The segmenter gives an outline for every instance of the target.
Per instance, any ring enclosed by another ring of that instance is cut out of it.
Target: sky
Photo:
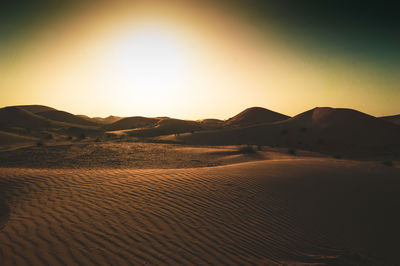
[[[42,104],[73,113],[94,116],[118,115],[123,116],[167,116],[186,119],[219,118],[226,119],[249,107],[260,106],[292,116],[317,106],[325,106],[351,108],[377,116],[400,114],[400,20],[395,7],[381,1],[360,4],[355,1],[274,1],[262,0],[233,1],[155,0],[141,1],[17,1],[3,1],[0,10],[0,106]]]

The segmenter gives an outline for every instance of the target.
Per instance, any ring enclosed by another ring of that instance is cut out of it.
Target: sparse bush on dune
[[[44,142],[40,141],[39,140],[36,144],[37,147],[43,147],[45,145]]]
[[[87,136],[83,133],[82,133],[79,135],[79,139],[85,139],[86,137]]]
[[[336,159],[341,159],[344,157],[340,154],[334,154],[332,157]]]
[[[53,135],[52,134],[48,134],[47,137],[47,139],[53,139]]]
[[[263,151],[263,147],[260,145],[258,145],[257,148],[258,151]]]
[[[249,153],[256,153],[256,149],[251,145],[246,145],[244,146],[240,146],[237,148],[237,152],[242,154]]]
[[[288,153],[292,155],[296,155],[296,149],[292,148],[289,148],[288,151]]]

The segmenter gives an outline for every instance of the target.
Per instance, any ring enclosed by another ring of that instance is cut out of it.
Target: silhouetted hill
[[[215,128],[213,129],[219,128],[223,126],[224,122],[223,120],[215,119],[203,119],[198,121],[202,127],[211,129]]]
[[[21,138],[21,140],[28,138],[43,138],[50,135],[67,136],[79,136],[84,133],[86,136],[102,134],[98,124],[93,124],[90,122],[63,111],[58,111],[54,109],[35,114],[19,107],[11,106],[11,107],[0,108],[0,130],[13,134],[13,139],[17,136]],[[39,109],[34,108],[34,112]],[[11,135],[7,135],[8,138]]]
[[[19,105],[17,106],[9,106],[12,107],[17,107],[24,110],[28,111],[35,114],[36,113],[38,113],[48,111],[52,111],[57,110],[51,107],[40,105]]]
[[[7,132],[1,131],[0,132],[0,147],[12,146],[12,145],[24,143],[32,143],[38,140],[37,139],[37,138],[25,136],[23,136]]]
[[[149,127],[155,126],[158,121],[159,123],[160,119],[158,118],[150,118],[138,116],[133,116],[135,117],[129,117],[121,119],[111,124],[103,126],[104,129],[110,131],[111,131],[140,128]]]
[[[110,115],[110,116],[104,118],[100,117],[91,117],[84,115],[76,115],[79,117],[92,122],[100,124],[110,124],[115,122],[123,118],[124,117],[114,116]]]
[[[97,119],[105,123],[106,124],[110,124],[118,121],[124,118],[125,117],[114,116],[110,115],[110,116],[104,118],[96,117],[93,119]]]
[[[77,116],[67,112],[63,111],[53,110],[49,110],[51,111],[38,112],[37,115],[39,115],[48,119],[55,121],[63,122],[77,125],[90,126],[99,126],[99,123],[94,123],[96,122],[89,121]]]
[[[165,135],[173,134],[177,134],[196,131],[204,129],[200,122],[184,120],[177,119],[167,118],[159,121],[154,127],[148,128],[139,128],[128,132],[129,135],[139,137],[151,137]]]
[[[384,120],[395,124],[400,125],[400,115],[394,115],[392,116],[391,116],[379,117]]]
[[[37,128],[44,128],[49,127],[53,124],[51,121],[38,115],[31,112],[25,110],[19,107],[6,107],[0,109],[0,128],[11,128],[15,127],[36,129]]]
[[[366,150],[377,150],[383,153],[387,151],[399,151],[400,143],[400,127],[396,125],[355,110],[337,108],[315,108],[287,120],[238,128],[233,128],[188,134],[180,137],[180,140],[190,144],[205,144],[220,145],[243,144],[276,145],[286,147],[296,147],[309,150],[347,152]]]
[[[226,126],[238,126],[238,127],[263,123],[281,121],[287,119],[291,117],[260,107],[253,107],[244,110],[235,116],[227,120],[224,124]]]

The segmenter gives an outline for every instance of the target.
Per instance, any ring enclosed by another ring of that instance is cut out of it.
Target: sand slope
[[[14,127],[29,128],[43,128],[50,127],[53,123],[47,119],[25,110],[17,107],[6,107],[0,109],[0,128],[10,128]]]
[[[333,152],[340,152],[344,153],[348,152],[391,153],[400,151],[400,128],[399,126],[354,110],[337,108],[315,108],[287,120],[245,127],[205,132],[199,132],[195,134],[182,136],[177,138],[189,144],[206,144],[217,145],[250,144],[277,145],[287,147],[297,147],[303,149]]]
[[[99,123],[97,123],[90,121],[84,119],[80,117],[64,111],[52,110],[49,111],[39,112],[36,114],[51,120],[73,124],[87,126],[95,126],[93,127],[99,126]]]
[[[104,129],[109,131],[116,130],[134,129],[135,128],[150,127],[155,125],[160,119],[158,118],[150,118],[138,116],[133,116],[135,117],[131,117],[123,118],[113,123],[104,126]]]
[[[395,124],[400,125],[400,115],[394,115],[392,116],[391,116],[379,117],[384,120]]]
[[[204,119],[197,121],[205,128],[213,129],[214,128],[221,128],[219,127],[223,126],[224,122],[223,120],[215,119]]]
[[[13,106],[11,107],[16,107],[27,111],[33,113],[37,114],[36,113],[48,111],[52,111],[57,110],[51,107],[40,105],[16,105],[18,106]]]
[[[5,107],[0,109],[0,128],[6,129],[11,131],[17,129],[25,131],[29,129],[37,130],[56,129],[72,127],[85,128],[89,128],[94,129],[96,126],[96,124],[91,124],[89,127],[88,123],[92,123],[63,111],[52,110],[43,112],[33,113],[22,108],[18,107]],[[83,123],[86,125],[71,123],[71,120],[74,120],[76,122]],[[44,116],[40,115],[44,113]],[[73,118],[71,119],[71,115]],[[45,117],[48,116],[49,118]]]
[[[170,264],[191,265],[195,264],[264,265],[292,262],[305,263],[325,263],[355,265],[387,265],[398,262],[397,245],[400,234],[398,210],[400,206],[400,169],[372,163],[362,163],[324,159],[264,161],[209,168],[170,170],[42,170],[4,168],[0,170],[0,202],[10,210],[3,208],[2,219],[6,223],[0,232],[0,261],[5,265],[106,265],[147,264],[158,265]]]
[[[255,124],[263,123],[267,123],[285,120],[291,117],[260,107],[251,107],[253,108],[248,108],[241,112],[235,116],[227,120],[224,124],[224,126],[245,126]]]
[[[178,119],[167,118],[163,118],[154,125],[154,127],[144,128],[140,128],[127,132],[128,135],[138,137],[152,137],[164,135],[184,133],[188,132],[192,132],[204,129],[206,125],[204,125],[197,121],[184,120]]]
[[[32,137],[22,136],[15,134],[7,132],[0,131],[0,148],[2,148],[10,146],[17,144],[28,143],[33,143],[38,140],[37,139],[37,138]]]

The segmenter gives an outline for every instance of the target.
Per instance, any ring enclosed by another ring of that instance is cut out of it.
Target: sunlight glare
[[[117,82],[116,88],[126,97],[133,97],[137,100],[141,99],[146,101],[150,97],[154,99],[162,100],[169,96],[178,96],[181,89],[181,85],[186,75],[185,74],[188,64],[188,58],[187,53],[178,37],[165,29],[157,27],[144,27],[126,33],[117,41],[112,50],[111,57],[111,69],[113,80]]]

